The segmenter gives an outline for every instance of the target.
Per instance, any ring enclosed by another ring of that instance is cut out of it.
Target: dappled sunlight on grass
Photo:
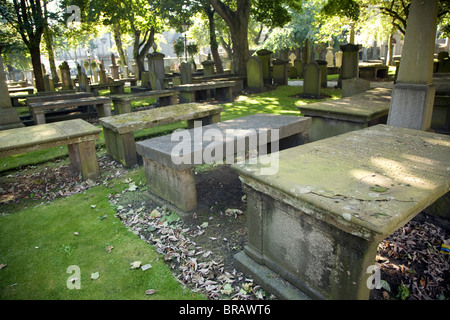
[[[301,115],[298,106],[330,99],[339,99],[341,96],[341,90],[332,88],[323,89],[323,93],[330,96],[324,99],[308,99],[300,98],[297,96],[303,92],[303,88],[298,86],[278,86],[275,90],[269,91],[259,94],[241,95],[236,98],[234,102],[223,104],[225,110],[222,114],[222,119],[225,120],[241,117],[256,113],[264,113],[290,115]]]

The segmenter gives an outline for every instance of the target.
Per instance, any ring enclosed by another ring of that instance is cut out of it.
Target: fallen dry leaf
[[[130,269],[136,269],[140,267],[142,263],[141,261],[134,261],[134,262],[130,264]]]
[[[150,290],[146,290],[145,292],[147,295],[151,295],[157,292],[157,290],[153,289],[148,289]]]
[[[0,264],[0,269],[2,269],[8,265],[6,264]]]
[[[424,277],[421,277],[420,282],[421,286],[424,287],[426,286],[426,281]]]
[[[106,247],[107,252],[110,253],[111,253],[111,251],[115,248],[113,246],[110,246]]]

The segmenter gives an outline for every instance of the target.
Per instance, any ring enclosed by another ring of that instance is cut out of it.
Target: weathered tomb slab
[[[205,124],[210,124],[220,121],[220,114],[223,110],[222,106],[196,103],[189,103],[187,104],[171,105],[166,107],[116,115],[99,119],[99,123],[103,126],[103,130],[105,135],[105,141],[108,154],[116,160],[120,162],[126,167],[130,167],[138,163],[138,158],[136,152],[136,147],[134,137],[134,132],[143,129],[176,122],[187,121],[189,127],[193,126],[192,122],[195,120],[201,121]]]
[[[254,263],[267,267],[285,279],[312,298],[325,299],[368,299],[370,290],[367,285],[369,267],[374,265],[378,243],[450,190],[450,137],[432,133],[383,125],[378,125],[279,152],[279,172],[274,175],[259,176],[260,164],[236,164],[232,166],[240,175],[247,198],[248,243],[244,250],[237,258],[247,270],[255,269]],[[249,269],[245,265],[247,257],[253,260]]]
[[[377,124],[385,124],[389,112],[392,90],[385,88],[374,88],[374,89],[348,97],[336,100],[330,100],[303,105],[298,107],[302,114],[313,118],[311,128],[308,133],[311,142],[330,137],[340,134],[360,129]]]
[[[236,155],[243,160],[248,149],[250,158],[255,152],[267,153],[275,148],[277,143],[280,148],[289,147],[307,142],[306,132],[311,123],[311,119],[302,117],[260,114],[253,115],[188,130],[169,135],[154,138],[136,143],[138,154],[142,156],[147,178],[147,185],[151,194],[155,196],[157,201],[170,203],[183,213],[190,212],[197,207],[197,197],[193,170],[194,166],[206,163],[220,162],[233,163]],[[262,172],[278,169],[270,163],[268,168],[262,170]],[[272,146],[263,150],[259,147],[268,145]],[[204,136],[215,133],[208,138]]]
[[[81,173],[84,179],[97,177],[100,174],[95,151],[95,140],[99,138],[100,129],[81,119],[70,120],[21,128],[12,129],[0,131],[0,158],[58,146],[68,146],[72,167]]]

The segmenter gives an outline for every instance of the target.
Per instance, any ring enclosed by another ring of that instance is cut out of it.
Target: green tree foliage
[[[40,92],[45,90],[41,65],[40,50],[40,45],[46,22],[46,17],[44,16],[43,5],[40,0],[12,0],[13,1],[3,0],[0,4],[0,17],[10,25],[20,36],[23,42],[26,46],[31,56],[37,90]]]

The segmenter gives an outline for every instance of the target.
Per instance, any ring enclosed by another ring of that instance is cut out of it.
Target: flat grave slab
[[[450,190],[450,136],[382,125],[370,127],[289,149],[279,153],[279,170],[277,174],[263,176],[257,174],[261,168],[259,164],[236,164],[232,166],[240,175],[248,202],[248,244],[238,260],[243,261],[241,268],[246,269],[244,255],[250,257],[253,262],[269,268],[312,298],[325,299],[369,299],[369,289],[366,283],[369,276],[368,267],[374,265],[377,247],[380,242]]]
[[[307,142],[307,131],[311,123],[311,119],[302,117],[260,114],[248,116],[179,132],[139,142],[136,145],[138,154],[142,156],[146,173],[148,189],[152,195],[156,195],[156,200],[173,205],[180,213],[189,213],[197,207],[197,195],[193,170],[194,166],[206,163],[234,163],[238,157],[237,161],[243,161],[246,156],[255,158],[256,153],[267,154],[273,150],[278,151],[277,144],[280,149],[289,147]],[[267,167],[261,171],[265,173],[277,169],[272,162],[276,163],[276,156],[265,160]]]
[[[72,120],[43,124],[34,126],[0,131],[0,158],[58,146],[67,145],[72,166],[75,170],[80,171],[84,179],[97,177],[100,174],[95,151],[95,140],[99,138],[100,129],[81,119]]]
[[[392,89],[384,88],[376,88],[350,97],[334,100],[330,100],[303,105],[298,108],[303,115],[313,118],[313,123],[309,134],[311,142],[351,131],[360,129],[377,124],[385,124],[389,111],[391,99]]]

